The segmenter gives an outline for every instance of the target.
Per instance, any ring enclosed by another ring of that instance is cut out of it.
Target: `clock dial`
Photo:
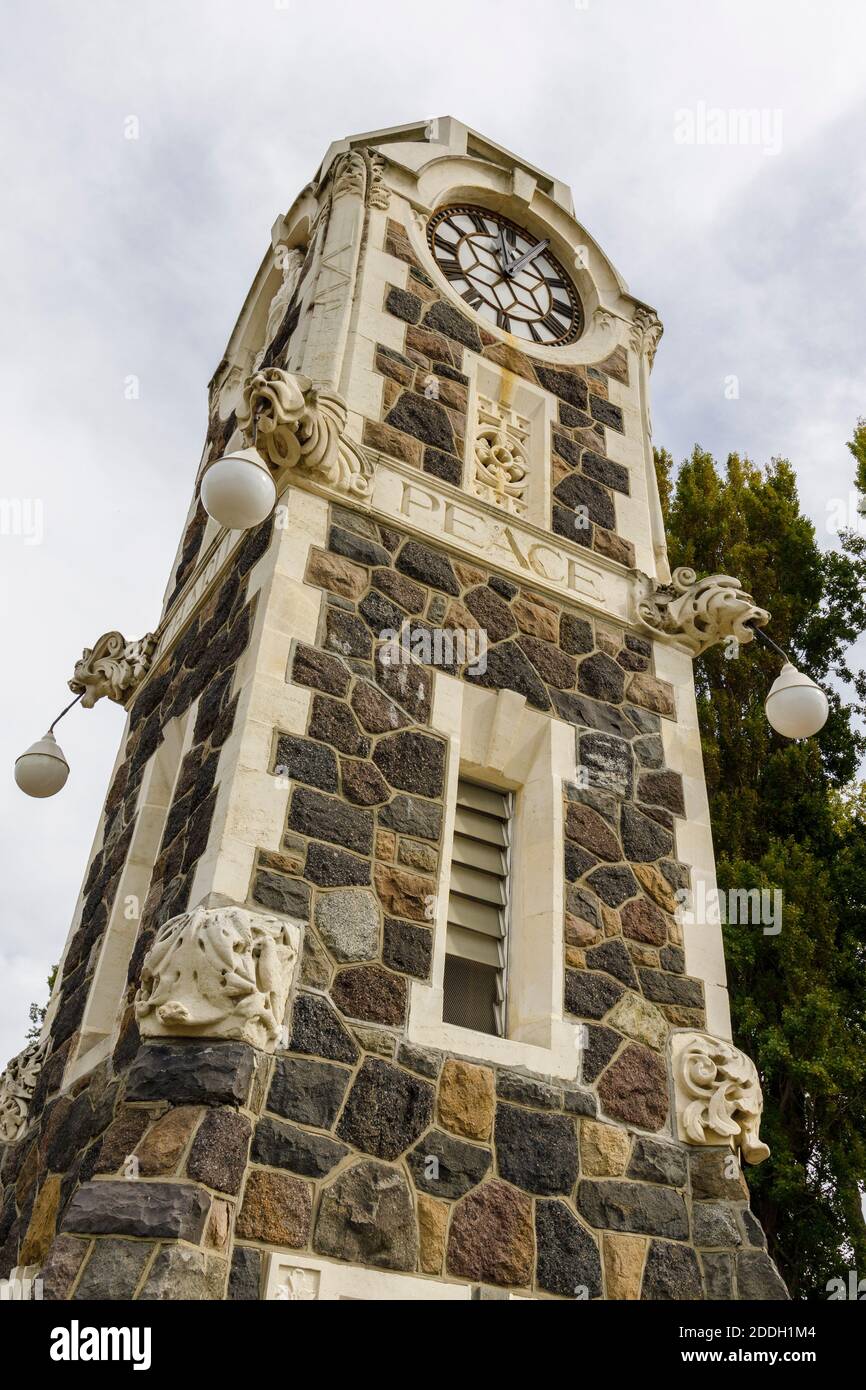
[[[485,322],[528,341],[551,346],[574,342],[583,328],[583,315],[578,295],[569,277],[550,250],[546,239],[539,240],[499,214],[467,205],[442,208],[428,221],[428,244],[439,268],[459,296]]]

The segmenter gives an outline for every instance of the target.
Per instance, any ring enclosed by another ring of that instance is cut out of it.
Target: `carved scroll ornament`
[[[344,402],[333,392],[317,389],[309,378],[271,367],[255,372],[245,384],[242,403],[237,410],[237,421],[248,442],[252,444],[275,471],[294,469],[309,479],[358,496],[366,496],[370,489],[369,467],[361,451],[345,434],[347,411]]]
[[[22,1136],[26,1129],[30,1104],[42,1067],[46,1051],[45,1044],[36,1041],[11,1060],[0,1078],[0,1143],[12,1143]]]
[[[125,705],[148,671],[156,645],[156,636],[150,632],[137,641],[127,641],[119,631],[104,633],[92,648],[85,648],[81,659],[75,664],[73,678],[67,683],[74,694],[83,696],[81,703],[85,708],[92,708],[98,700],[105,696],[117,703]]]
[[[672,1062],[674,1075],[678,1132],[683,1141],[698,1145],[717,1145],[728,1144],[750,1164],[760,1163],[769,1156],[769,1147],[760,1140],[758,1133],[763,1106],[761,1086],[754,1063],[732,1043],[699,1033],[675,1033],[672,1037]]]
[[[637,620],[654,634],[662,634],[675,638],[689,648],[693,655],[698,655],[714,645],[732,638],[743,644],[755,639],[751,624],[763,626],[769,621],[770,613],[755,605],[751,595],[745,592],[739,579],[721,574],[709,575],[699,580],[694,569],[681,567],[674,571],[670,585],[656,587],[646,575],[642,576],[637,605]]]
[[[166,922],[146,956],[134,1011],[143,1037],[192,1036],[242,1040],[264,1050],[273,1051],[282,1028],[300,945],[300,928],[292,922],[233,906],[207,909],[200,907]]]

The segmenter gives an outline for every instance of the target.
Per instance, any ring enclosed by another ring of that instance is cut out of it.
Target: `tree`
[[[866,1275],[866,1230],[861,1203],[866,1174],[866,792],[855,781],[866,741],[854,722],[866,699],[866,678],[848,668],[848,649],[866,630],[866,542],[860,533],[842,532],[836,548],[821,550],[812,524],[800,511],[795,475],[787,460],[774,459],[762,469],[733,453],[722,472],[698,446],[677,472],[667,451],[657,451],[656,462],[672,565],[735,575],[772,616],[768,631],[802,669],[829,691],[831,715],[817,738],[791,743],[773,732],[764,716],[763,698],[779,670],[780,658],[756,642],[743,646],[734,660],[714,646],[695,665],[700,725],[720,888],[781,888],[784,897],[780,934],[764,934],[760,925],[730,925],[724,929],[735,1041],[757,1062],[764,1092],[763,1136],[772,1149],[768,1163],[746,1171],[754,1208],[767,1234],[768,1244],[795,1298],[826,1298],[826,1282],[853,1266]],[[860,421],[852,445],[859,489],[866,490],[866,422]]]
[[[29,1012],[30,1026],[26,1034],[27,1043],[39,1039],[47,1012],[47,1005],[41,1006],[34,1001],[29,1005]],[[47,980],[48,996],[50,1000],[58,970],[58,963],[51,968]]]

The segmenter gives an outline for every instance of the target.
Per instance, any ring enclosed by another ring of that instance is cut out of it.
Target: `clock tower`
[[[112,630],[84,652],[71,682],[89,706],[109,697],[128,709],[127,725],[41,1039],[11,1063],[0,1084],[4,1265],[42,1278],[45,1298],[371,1299],[726,1299],[787,1297],[750,1206],[741,1164],[763,1161],[760,1078],[731,1039],[721,928],[711,912],[714,865],[691,664],[714,641],[748,641],[766,617],[734,578],[670,571],[653,464],[648,380],[663,328],[578,220],[566,185],[449,117],[340,140],[273,229],[270,243],[210,386],[207,437],[178,556],[151,634],[133,641]],[[260,526],[230,531],[207,514],[207,474],[224,456],[251,449],[275,482],[276,508]]]

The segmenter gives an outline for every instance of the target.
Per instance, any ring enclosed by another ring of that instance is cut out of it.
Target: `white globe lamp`
[[[276,499],[276,487],[266,464],[254,447],[240,450],[217,459],[207,467],[201,481],[201,501],[208,515],[224,527],[231,530],[245,530],[258,525],[266,519],[273,509]]]

